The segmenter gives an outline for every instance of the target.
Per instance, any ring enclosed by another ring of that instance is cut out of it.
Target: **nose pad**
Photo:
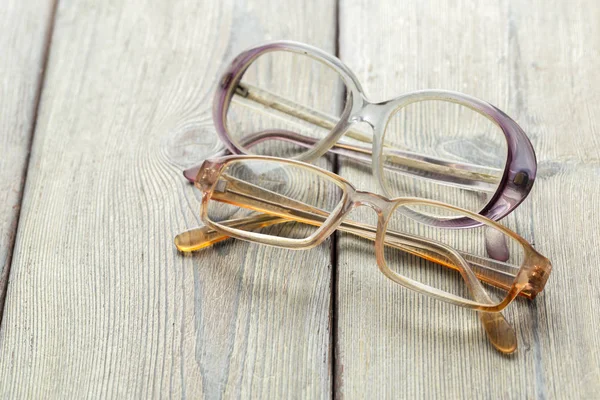
[[[360,126],[360,128],[356,128],[361,131],[365,134],[371,135],[374,130],[375,123],[372,118],[369,118],[369,115],[362,112],[358,114],[351,118],[351,122],[353,123],[353,127],[357,127]]]
[[[196,167],[189,168],[183,171],[183,175],[190,183],[194,183],[197,176],[201,167],[199,166],[194,166]]]
[[[373,210],[377,216],[381,215],[385,217],[389,211],[390,205],[390,201],[385,198],[384,197],[374,193],[365,191],[356,191],[354,199],[355,208],[361,209],[361,206],[365,206]],[[373,223],[375,227],[377,224],[377,219]]]
[[[374,130],[372,125],[370,121],[365,120],[359,115],[351,118],[351,125],[349,129],[345,134],[343,138],[345,142],[363,147],[372,148]]]
[[[350,181],[354,185],[362,190],[378,192],[379,188],[377,182],[373,177],[373,164],[372,160],[373,142],[373,130],[370,124],[366,122],[355,121],[337,144],[342,147],[347,146],[347,148],[351,146],[354,149],[349,151],[355,156],[343,157],[339,157],[337,164],[337,173]]]
[[[359,122],[364,122],[370,126],[371,130],[375,130],[377,126],[381,123],[387,111],[387,102],[377,103],[372,103],[365,100],[363,107],[357,115],[353,119]]]
[[[341,257],[340,262],[347,266],[352,265],[351,269],[359,265],[363,269],[365,262],[372,264],[372,270],[377,269],[374,242],[373,238],[368,239],[356,234],[343,232],[338,230],[338,255]],[[353,208],[344,218],[345,223],[351,221],[351,223],[369,227],[377,227],[378,219],[377,213],[367,207],[362,207],[358,206]],[[361,260],[357,264],[356,260]]]
[[[372,226],[377,226],[378,222],[378,215],[377,210],[373,209],[370,205],[362,202],[355,206],[345,218],[345,219],[362,224],[366,224]],[[361,207],[365,205],[367,207]]]

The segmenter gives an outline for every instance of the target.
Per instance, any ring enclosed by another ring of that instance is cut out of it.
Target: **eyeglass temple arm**
[[[496,232],[492,230],[486,230],[485,241],[488,254],[496,260],[501,261],[506,261],[509,256],[509,251],[504,237],[493,234]],[[371,154],[369,149],[358,150],[352,149],[348,150],[347,146],[343,145],[335,145],[330,151],[339,154],[351,154],[344,151],[356,152],[356,154]],[[286,131],[277,131],[276,134],[283,138],[287,136],[291,140],[315,140],[292,132]],[[183,171],[184,176],[190,183],[194,183],[201,166],[196,166]],[[262,133],[254,135],[254,139],[251,143],[255,144],[263,140],[263,135],[272,135],[272,131],[266,131]],[[223,156],[229,152],[224,148],[211,157]],[[359,155],[353,158],[366,163],[370,162],[370,158],[363,158]]]
[[[219,223],[226,225],[230,222],[239,228],[250,229],[296,220],[302,218],[303,222],[319,226],[325,221],[329,213],[301,202],[226,175],[221,175],[220,179],[222,183],[216,186],[221,188],[213,192],[212,199],[228,203],[233,203],[239,206],[270,214],[268,219],[261,216],[253,216]],[[507,291],[511,286],[519,268],[513,265],[492,259],[461,252],[461,256],[467,261],[480,280]],[[221,238],[219,234],[206,228],[196,228],[203,231],[198,235],[187,236],[185,240],[182,236],[176,245],[183,251],[194,251],[210,245],[218,241],[226,239],[225,235]],[[338,229],[375,241],[376,227],[347,220],[343,220]],[[385,244],[392,245],[401,245],[401,239],[411,236],[400,232],[388,231]],[[453,264],[444,259],[435,258],[430,256],[432,261],[453,268]],[[423,256],[407,249],[407,251],[419,256]]]
[[[465,253],[458,252],[465,259],[478,278],[482,281],[503,290],[509,291],[514,279],[515,267],[506,263]],[[189,252],[203,249],[211,246],[216,243],[229,239],[230,237],[205,226],[186,231],[178,235],[175,240],[175,244],[180,251]],[[295,221],[294,219],[262,214],[219,222],[219,224],[234,228],[246,230],[253,230],[273,225]],[[397,232],[388,231],[384,244],[429,260],[456,270],[456,266],[445,258],[440,258],[438,254],[431,254],[418,247],[412,246],[402,241],[403,234],[398,237]],[[350,221],[343,221],[338,229],[343,232],[350,233],[369,240],[375,240],[375,227],[368,225],[363,225]],[[519,294],[525,297],[532,298],[531,294],[523,291]]]
[[[326,212],[280,195],[227,176],[227,183],[231,188],[224,187],[222,191],[214,192],[211,199],[237,205],[258,211],[271,213],[271,215],[260,215],[222,222],[227,226],[249,229],[253,229],[286,222],[297,221],[319,226],[325,221]],[[478,265],[470,261],[470,267],[460,260],[464,260],[459,253],[429,240],[396,232],[388,232],[385,240],[386,244],[415,255],[459,271],[477,301],[491,304],[491,300],[471,268]],[[478,313],[492,344],[501,352],[512,353],[516,348],[516,335],[501,313]],[[191,230],[176,236],[175,243],[179,250],[190,251],[206,247],[228,238],[206,227]],[[358,223],[344,221],[338,229],[375,241],[376,228]],[[293,208],[290,203],[294,203],[310,211],[305,211]],[[284,205],[278,205],[277,200],[283,200]]]
[[[260,187],[224,174],[215,187],[211,199],[235,205],[256,211],[269,214],[275,217],[282,217],[290,221],[296,221],[320,227],[325,220],[329,217],[330,213],[302,202]],[[464,252],[460,252],[461,259],[467,259],[472,268],[479,271],[483,279],[489,280],[491,284],[495,284],[499,287],[507,290],[511,287],[519,268],[509,264]],[[344,219],[340,225],[345,231],[361,236],[368,239],[375,240],[377,231],[376,227]],[[386,233],[389,237],[390,245],[402,246],[404,239],[410,239],[411,245],[416,240],[434,242],[428,239],[391,230]],[[413,251],[413,254],[427,258],[442,265],[457,269],[459,268],[447,259],[434,256],[425,252],[419,253]],[[411,248],[405,250],[410,252]]]
[[[461,188],[465,190],[480,192],[490,195],[496,191],[497,183],[501,177],[502,171],[490,169],[483,167],[455,163],[436,159],[401,150],[389,148],[384,150],[386,157],[385,169],[409,176],[413,176],[447,185]],[[305,136],[294,132],[283,130],[266,130],[248,135],[243,140],[242,146],[248,148],[269,140],[278,140],[292,143],[307,148],[313,148],[318,139]],[[365,165],[372,165],[372,152],[371,148],[350,144],[340,140],[330,148],[326,152],[344,156]],[[190,176],[199,170],[200,166],[189,169]],[[227,152],[223,150],[211,157],[223,155]]]
[[[384,169],[437,181],[450,185],[462,187],[468,190],[474,190],[492,193],[496,191],[497,182],[502,177],[503,171],[499,169],[465,163],[455,162],[415,153],[399,149],[388,143],[384,143]],[[240,82],[236,89],[234,99],[241,104],[251,106],[250,102],[257,103],[262,106],[259,111],[276,111],[320,127],[327,130],[333,130],[338,120],[332,116],[296,103],[290,100],[254,86]],[[287,131],[270,130],[259,133],[257,137],[252,138],[248,135],[243,146],[248,147],[269,139],[287,140],[304,147],[313,147],[317,140],[313,138]],[[340,140],[329,151],[343,155],[364,163],[372,164],[372,153],[371,148],[359,146]],[[356,127],[351,127],[344,135],[364,143],[372,143],[372,134],[360,132]]]
[[[384,168],[402,174],[440,182],[467,190],[481,192],[490,195],[495,192],[497,182],[500,178],[501,170],[493,171],[499,175],[493,175],[485,172],[483,167],[473,166],[471,170],[457,167],[454,163],[437,160],[405,151],[394,149],[385,149],[387,160],[391,160],[395,163],[385,163]],[[266,130],[245,136],[242,145],[249,148],[267,140],[277,140],[289,142],[307,148],[313,147],[317,141],[315,138],[304,136],[294,132],[283,130]],[[346,143],[340,140],[330,148],[326,152],[343,156],[365,165],[372,165],[372,152],[370,148]],[[183,171],[187,179],[193,182],[201,166],[197,165]],[[211,158],[231,154],[228,150],[222,149],[206,158]]]

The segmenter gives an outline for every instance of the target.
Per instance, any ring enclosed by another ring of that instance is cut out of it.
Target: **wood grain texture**
[[[213,149],[216,139],[210,115],[214,85],[224,64],[248,45],[274,38],[298,39],[332,51],[335,47],[335,11],[333,2],[125,1],[60,2],[31,159],[33,167],[27,182],[0,339],[0,394],[6,398],[148,398],[152,397],[227,398],[329,397],[331,392],[330,339],[330,246],[322,246],[309,252],[294,252],[230,241],[185,258],[173,246],[174,234],[199,224],[199,194],[181,177],[181,167],[199,160]]]
[[[374,100],[388,98],[409,90],[436,88],[458,90],[492,102],[517,120],[532,139],[539,161],[539,176],[530,197],[506,222],[552,260],[555,267],[544,294],[533,302],[519,300],[504,313],[518,330],[519,353],[507,358],[492,350],[474,313],[442,304],[402,289],[386,280],[375,267],[372,247],[342,234],[337,241],[338,279],[332,283],[329,245],[298,253],[230,241],[203,252],[182,258],[171,242],[177,232],[198,225],[199,194],[183,181],[180,170],[210,153],[217,143],[210,116],[213,87],[224,64],[246,46],[268,39],[297,39],[333,52],[336,47],[336,12],[334,2],[222,1],[89,1],[61,3],[57,15],[9,282],[4,319],[0,327],[0,396],[5,398],[56,397],[324,398],[333,395],[348,398],[595,398],[600,388],[599,290],[600,162],[599,141],[600,5],[590,0],[501,2],[490,5],[473,1],[447,2],[442,0],[397,2],[340,1],[339,38],[340,57],[350,65]],[[50,14],[50,4],[13,2],[0,11],[3,32],[14,23],[20,28],[0,37],[1,45],[20,49],[16,63],[0,58],[1,83],[0,122],[20,134],[8,137],[8,149],[20,149],[4,158],[4,134],[0,139],[0,186],[9,178],[8,205],[20,196],[11,193],[26,155],[27,130],[33,126],[31,101],[39,71],[26,70],[40,59],[44,25],[35,19]],[[377,189],[368,171],[343,162],[339,172],[362,189]],[[331,286],[336,288],[334,332],[330,328]],[[373,221],[373,212],[361,209],[356,219]],[[15,222],[0,218],[0,229]],[[0,241],[0,256],[11,247]],[[333,333],[335,365],[330,365]]]
[[[46,1],[41,4],[33,1],[8,0],[0,8],[0,166],[0,322],[2,318],[3,303],[18,221],[33,126],[35,120],[44,62],[51,22],[52,2]]]
[[[389,98],[407,91],[428,88],[441,88],[465,92],[498,105],[516,120],[530,136],[537,153],[540,172],[529,199],[503,222],[534,243],[536,248],[551,259],[555,268],[544,293],[533,302],[518,300],[504,313],[518,331],[519,352],[510,358],[499,355],[488,343],[474,313],[435,302],[392,285],[378,272],[370,249],[358,247],[356,241],[343,235],[338,242],[337,326],[335,394],[341,398],[597,398],[600,387],[600,344],[597,323],[600,317],[600,275],[597,268],[600,213],[599,87],[600,83],[600,4],[592,1],[541,1],[484,3],[472,1],[378,2],[347,0],[340,3],[340,56],[355,71],[374,100]],[[363,189],[376,189],[370,176],[343,162],[339,172]],[[374,213],[362,213],[363,219]]]

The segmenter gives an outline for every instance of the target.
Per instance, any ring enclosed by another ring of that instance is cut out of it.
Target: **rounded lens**
[[[383,170],[384,184],[390,196],[411,196],[439,200],[472,211],[478,212],[487,204],[498,188],[502,178],[507,159],[507,145],[505,137],[500,127],[483,115],[467,107],[447,101],[428,100],[409,104],[392,115],[385,129],[383,159],[384,166]]]
[[[337,206],[342,198],[343,189],[335,180],[315,169],[266,160],[242,160],[229,163],[219,177],[209,200],[207,212],[210,221],[244,231],[250,231],[280,237],[299,239],[307,238],[319,228]]]
[[[233,140],[247,154],[269,155],[289,158],[296,157],[310,149],[317,142],[327,136],[338,122],[344,110],[346,94],[345,85],[340,75],[326,64],[307,55],[284,51],[276,51],[262,54],[250,64],[234,89],[226,114],[226,123],[228,131]]]
[[[460,218],[466,215],[444,207],[417,203],[397,207],[388,222],[385,238],[384,255],[386,263],[390,269],[398,274],[434,288],[473,301],[484,303],[488,302],[473,295],[469,278],[471,272],[478,278],[495,305],[505,298],[506,292],[511,286],[524,261],[525,253],[523,246],[515,239],[493,226],[488,225],[467,229],[440,228],[419,221],[411,216],[415,211],[422,215],[446,216],[450,218]],[[466,267],[462,264],[461,259],[466,263]]]

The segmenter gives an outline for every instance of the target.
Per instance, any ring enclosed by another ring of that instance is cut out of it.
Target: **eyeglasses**
[[[551,271],[551,263],[521,237],[498,223],[475,213],[433,200],[406,197],[391,199],[369,192],[359,191],[343,178],[328,171],[300,161],[263,156],[232,156],[206,160],[199,170],[194,184],[203,192],[201,217],[206,226],[179,234],[174,241],[180,251],[198,250],[230,237],[268,245],[292,249],[307,249],[319,245],[337,229],[374,243],[377,263],[382,273],[396,283],[439,300],[480,311],[480,316],[492,344],[500,351],[511,354],[516,348],[516,334],[500,312],[519,295],[533,299],[543,289]],[[354,209],[363,205],[372,208],[377,214],[377,226],[349,220],[348,215]],[[487,257],[492,250],[484,238],[491,233],[508,251],[506,262]],[[480,226],[461,230],[468,220]]]
[[[524,200],[533,185],[536,172],[536,158],[530,142],[521,128],[508,116],[488,103],[460,93],[437,90],[425,90],[404,94],[391,100],[375,103],[368,100],[355,75],[337,58],[311,46],[294,42],[278,41],[251,48],[236,57],[220,79],[213,103],[213,118],[217,132],[229,151],[235,154],[269,155],[311,162],[327,152],[345,155],[361,163],[372,164],[374,174],[382,192],[389,197],[409,195],[443,201],[497,220],[508,214]],[[469,218],[458,221],[439,221],[449,226],[474,223]],[[187,171],[185,175],[193,179],[198,171],[198,166]]]

